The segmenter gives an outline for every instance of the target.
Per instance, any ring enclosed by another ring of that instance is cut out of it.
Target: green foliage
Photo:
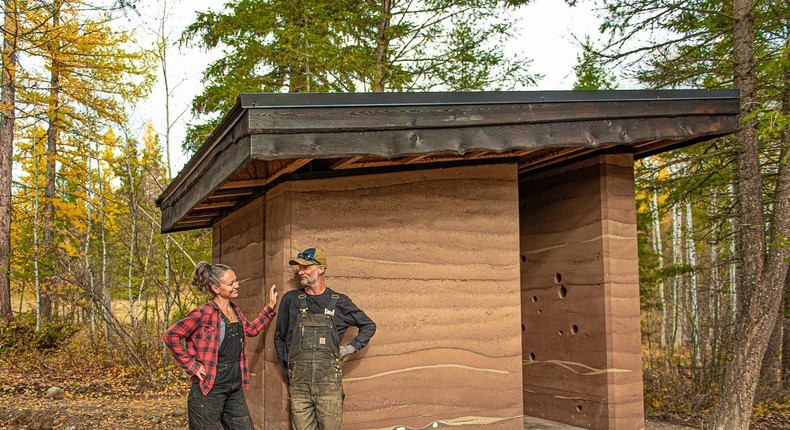
[[[576,77],[576,82],[574,83],[573,90],[613,90],[617,88],[616,79],[610,72],[605,69],[600,58],[588,36],[587,36],[582,47],[582,53],[577,56],[577,65],[573,66]]]
[[[330,92],[443,90],[447,91],[494,90],[526,86],[534,83],[536,76],[527,73],[528,61],[504,54],[504,42],[511,39],[515,21],[508,14],[508,6],[499,0],[435,0],[376,2],[357,0],[340,2],[329,0],[302,1],[278,0],[230,0],[222,11],[198,13],[196,20],[184,32],[181,41],[207,50],[222,49],[227,53],[206,68],[203,78],[205,89],[193,100],[192,111],[200,119],[189,127],[185,148],[193,152],[235,103],[238,94],[248,92]]]
[[[641,82],[653,88],[725,88],[733,86],[733,23],[732,2],[715,0],[671,0],[658,4],[651,0],[603,0],[605,19],[600,31],[610,36],[602,56],[608,64],[622,66]],[[755,46],[759,60],[755,65],[761,92],[774,100],[780,99],[776,95],[782,88],[783,65],[788,59],[782,54],[790,29],[785,21],[790,14],[789,2],[776,2],[772,0],[756,0],[754,10],[756,35]]]
[[[36,326],[35,315],[30,312],[24,314],[18,315],[16,319],[8,322],[4,325],[0,327],[0,353],[18,349],[34,349],[40,351],[50,350],[57,348],[74,335],[79,330],[76,326],[64,321],[53,321],[45,323],[38,332]]]
[[[647,205],[643,198],[637,197],[637,229],[639,268],[639,275],[640,297],[646,298],[639,302],[643,310],[663,305],[658,303],[656,291],[662,278],[660,271],[660,265],[657,251],[651,245],[648,235],[653,218],[649,211],[640,211],[639,208]]]
[[[744,287],[743,283],[772,267],[761,263],[776,249],[764,246],[758,230],[770,233],[786,217],[775,211],[780,172],[787,167],[787,118],[790,89],[788,55],[790,3],[765,0],[738,2],[711,0],[602,0],[603,24],[600,31],[609,37],[596,60],[608,67],[616,67],[648,88],[730,88],[737,86],[750,91],[750,77],[755,77],[756,95],[746,90],[741,108],[749,124],[740,131],[744,141],[736,142],[734,137],[719,139],[652,158],[651,167],[637,172],[637,193],[655,193],[661,197],[661,226],[651,228],[662,234],[669,263],[656,273],[669,280],[674,302],[665,298],[664,302],[673,315],[660,315],[671,336],[661,348],[669,353],[657,361],[663,363],[660,378],[652,382],[646,372],[646,406],[649,412],[672,410],[684,415],[710,411],[720,381],[728,398],[719,399],[714,417],[717,429],[724,416],[735,416],[721,405],[735,405],[735,390],[741,399],[750,398],[752,388],[740,384],[742,372],[759,373],[759,362],[737,359],[746,348],[741,344],[732,357],[729,343],[746,339],[734,327],[758,323],[743,319],[750,312],[734,313],[743,303],[768,303],[777,298],[774,287]],[[750,9],[752,16],[736,18],[734,4]],[[753,141],[748,134],[754,124],[759,148],[746,147]],[[666,393],[650,393],[650,386],[670,386]],[[766,331],[748,340],[754,349]],[[762,199],[762,212],[759,204],[745,203],[751,198]],[[754,291],[761,296],[761,301],[749,301]],[[744,218],[764,225],[743,225]],[[746,173],[752,162],[760,171]],[[752,241],[756,247],[743,246],[743,241]],[[748,34],[753,24],[754,40]],[[758,150],[758,159],[748,159]],[[740,404],[736,416],[745,411]]]
[[[665,278],[669,278],[690,273],[694,271],[695,267],[691,265],[687,264],[675,264],[673,265],[667,265],[657,272],[660,277]]]

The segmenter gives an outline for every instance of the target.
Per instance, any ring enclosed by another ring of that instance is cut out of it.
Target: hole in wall
[[[537,302],[538,300],[537,296],[532,296],[532,302]]]
[[[560,298],[565,298],[567,294],[568,291],[565,285],[563,284],[561,284],[559,290],[558,289],[558,294]]]
[[[576,405],[576,410],[579,412],[583,411],[582,410],[582,405],[578,404],[580,405]]]
[[[572,325],[571,330],[572,333],[574,334],[578,333],[578,326],[576,325]]]
[[[559,333],[560,336],[563,336],[564,335],[564,331],[562,330],[560,330]]]
[[[525,332],[526,328],[524,324],[522,322],[521,327],[522,332]]]
[[[525,255],[521,255],[521,262],[523,263],[527,262],[525,261],[527,260]]]
[[[532,351],[529,355],[529,359],[532,361],[535,361],[536,357],[535,353],[533,352]]]
[[[538,309],[538,314],[542,314],[542,310],[540,309]]]
[[[555,273],[555,284],[560,284],[562,280],[562,275],[559,273]]]

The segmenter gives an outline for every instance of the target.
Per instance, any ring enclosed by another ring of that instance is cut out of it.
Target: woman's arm
[[[269,293],[269,299],[255,320],[244,323],[245,335],[252,337],[257,336],[271,320],[276,314],[274,307],[276,304],[278,294],[276,290],[276,285],[273,284]]]
[[[188,314],[185,318],[179,321],[165,331],[163,339],[166,346],[180,366],[191,376],[195,375],[201,367],[201,364],[187,354],[181,342],[181,340],[189,337],[200,325],[201,313],[198,308]]]

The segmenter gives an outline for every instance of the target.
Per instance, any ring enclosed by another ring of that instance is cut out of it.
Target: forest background
[[[101,369],[106,380],[124,379],[124,390],[152,393],[183,386],[183,375],[162,348],[161,331],[203,300],[188,285],[195,261],[211,259],[209,230],[161,234],[155,200],[172,178],[174,130],[186,123],[186,135],[178,142],[189,157],[242,92],[462,91],[530,89],[542,76],[523,55],[506,49],[518,36],[511,13],[529,4],[529,0],[310,0],[227,0],[224,7],[198,13],[184,31],[174,35],[169,26],[177,3],[160,0],[3,0],[3,37],[0,140],[0,238],[0,366],[5,382],[0,393],[14,394],[32,385],[13,376],[52,375],[62,370]],[[642,160],[636,165],[645,404],[648,415],[688,419],[702,427],[743,430],[767,415],[787,420],[790,379],[790,309],[788,262],[790,255],[790,3],[766,0],[566,0],[571,7],[595,8],[602,24],[596,34],[574,34],[582,52],[576,58],[574,90],[630,88],[738,88],[742,94],[741,129],[734,135]],[[173,108],[172,52],[180,47],[199,49],[209,59],[189,112]],[[133,113],[151,97],[159,98],[164,127],[148,122],[141,134]],[[161,11],[135,29],[143,5]]]

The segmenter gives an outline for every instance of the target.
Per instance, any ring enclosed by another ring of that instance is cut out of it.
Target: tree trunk
[[[785,276],[783,299],[783,311],[780,315],[782,322],[783,329],[782,352],[781,377],[784,394],[788,394],[790,390],[790,268]],[[786,117],[790,117],[790,35],[786,40],[784,49],[785,55],[783,78],[784,84],[782,94],[782,114]],[[790,129],[785,128],[781,134],[781,138],[784,143],[780,159],[786,161],[790,147]]]
[[[707,290],[709,309],[708,307],[707,333],[710,344],[710,359],[707,365],[718,369],[717,358],[720,344],[719,337],[719,333],[723,325],[720,319],[721,314],[720,309],[721,304],[720,296],[717,292],[721,282],[719,271],[719,245],[721,238],[717,232],[715,239],[711,244],[710,251],[710,262],[711,270],[709,286]],[[712,208],[711,213],[714,212]]]
[[[766,246],[763,230],[762,185],[759,167],[759,144],[756,131],[757,121],[753,114],[756,102],[756,91],[754,49],[754,5],[752,0],[733,0],[734,19],[733,54],[735,66],[735,86],[741,90],[741,127],[737,134],[737,167],[739,224],[738,228],[740,273],[744,298],[743,311],[736,320],[736,335],[726,368],[719,398],[713,416],[714,428],[724,430],[748,430],[762,361],[778,313],[790,252],[786,246]],[[781,161],[777,182],[772,227],[772,238],[786,238],[790,232],[790,180],[786,158]]]
[[[55,224],[54,203],[56,184],[56,166],[58,155],[58,144],[60,103],[60,65],[58,61],[60,50],[60,40],[56,38],[50,44],[51,65],[50,86],[50,95],[48,111],[47,146],[48,157],[47,162],[45,196],[45,202],[43,214],[43,229],[44,243],[48,249],[44,252],[48,259],[46,280],[43,286],[41,302],[41,317],[46,321],[51,320],[52,310],[52,295],[56,281],[55,269],[57,248],[55,244]],[[59,24],[59,8],[61,3],[56,1],[52,6],[52,14],[53,28],[57,28]]]
[[[39,229],[40,207],[40,187],[39,189],[40,180],[39,155],[37,150],[38,146],[38,141],[33,141],[33,157],[35,176],[34,214],[33,229],[33,248],[34,270],[34,277],[36,304],[36,331],[40,331],[42,326],[41,315],[41,293],[40,270],[40,245],[38,229]]]
[[[97,314],[100,302],[97,296],[95,285],[95,280],[90,257],[90,251],[92,224],[92,191],[91,154],[91,150],[89,146],[86,164],[86,169],[87,179],[85,201],[86,199],[86,228],[84,253],[85,269],[87,278],[85,287],[88,293],[90,306],[90,311],[91,329],[92,333],[96,331],[98,321]]]
[[[127,274],[127,285],[129,304],[129,313],[130,323],[133,328],[137,328],[138,324],[136,315],[134,291],[133,286],[133,273],[134,259],[136,251],[137,233],[137,212],[135,194],[135,182],[131,164],[128,158],[134,154],[134,151],[127,149],[127,154],[125,165],[128,179],[129,193],[128,200],[129,208],[129,212],[131,220],[131,229],[129,243],[129,248]],[[133,145],[128,139],[127,144],[130,148]]]
[[[15,112],[15,97],[18,25],[17,0],[4,0],[4,9],[2,75],[1,101],[0,112],[2,118],[0,122],[0,318],[10,321],[13,317],[10,293],[11,247],[12,176]]]
[[[782,350],[782,358],[781,373],[784,395],[790,394],[790,269],[789,269],[785,279],[784,294],[784,306],[782,316],[783,331]]]
[[[171,156],[170,150],[172,122],[171,123],[170,100],[171,95],[169,86],[168,65],[167,57],[169,45],[171,45],[166,28],[167,17],[169,16],[168,5],[167,1],[162,1],[162,15],[160,16],[158,40],[157,43],[159,61],[162,71],[162,76],[165,92],[165,140],[164,145],[166,157],[166,171],[168,183],[172,177]]]
[[[653,227],[653,239],[654,247],[658,260],[658,267],[663,270],[664,267],[662,242],[660,216],[658,209],[658,204],[657,191],[654,190],[650,205],[651,215]],[[661,304],[660,342],[661,348],[666,348],[667,344],[668,316],[668,304],[665,295],[663,279],[659,279],[658,286],[659,300]]]
[[[172,274],[171,270],[170,249],[170,235],[166,233],[165,238],[165,281],[163,290],[164,292],[163,315],[163,329],[166,329],[169,325],[169,318],[171,303],[171,293],[170,289]]]
[[[783,321],[782,314],[783,306],[780,306],[776,318],[776,322],[772,331],[761,366],[760,373],[760,380],[758,388],[757,397],[760,400],[768,400],[781,401],[782,392],[781,369],[781,357],[780,359],[783,333]]]
[[[669,350],[668,354],[671,368],[673,365],[674,357],[674,353],[681,343],[682,331],[680,325],[680,311],[681,311],[679,294],[680,288],[680,276],[673,274],[672,291],[672,326],[671,337],[669,341]],[[680,245],[680,216],[676,205],[673,205],[671,210],[672,218],[672,262],[674,267],[681,264]]]
[[[730,239],[729,244],[730,261],[728,264],[728,283],[729,303],[728,301],[729,310],[728,314],[731,319],[728,323],[735,320],[739,311],[740,298],[738,294],[740,290],[739,283],[739,276],[737,270],[737,261],[731,261],[737,259],[737,247],[738,234],[733,234]],[[732,202],[736,202],[737,198],[734,183],[729,183],[729,196]],[[729,220],[733,230],[737,230],[737,213]]]
[[[137,300],[138,304],[143,303],[142,295],[145,290],[145,288],[148,272],[148,268],[152,249],[153,239],[155,232],[155,225],[152,224],[147,248],[146,249],[146,255],[141,273],[141,279],[137,294]],[[146,291],[145,300],[145,304],[143,307],[143,321],[147,323],[148,321],[148,294]]]
[[[371,91],[376,92],[383,92],[386,86],[387,60],[387,55],[389,48],[389,43],[390,39],[389,30],[392,17],[391,12],[392,4],[391,0],[381,0],[380,15],[379,17],[378,30],[376,41],[377,45],[376,50],[376,75],[371,85]]]
[[[688,289],[690,293],[689,301],[690,305],[690,318],[689,318],[693,355],[692,360],[694,367],[699,367],[701,363],[701,358],[700,345],[702,341],[700,330],[699,315],[699,305],[698,288],[696,272],[696,265],[697,267],[695,244],[693,234],[693,215],[690,202],[686,202],[686,206],[685,210],[686,214],[685,220],[686,232],[686,243],[687,261],[691,269],[689,276],[689,285]]]

